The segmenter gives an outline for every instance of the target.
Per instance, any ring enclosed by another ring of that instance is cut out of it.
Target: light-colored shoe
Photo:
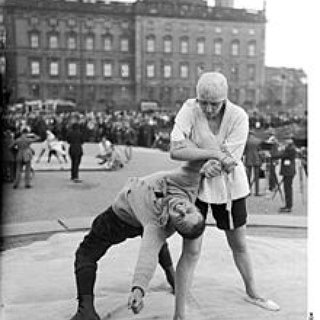
[[[280,306],[273,301],[268,299],[258,298],[252,298],[248,296],[247,295],[244,299],[245,301],[258,306],[267,310],[272,311],[278,311],[280,310]]]

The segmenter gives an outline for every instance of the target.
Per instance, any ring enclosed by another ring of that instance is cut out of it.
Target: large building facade
[[[75,100],[79,107],[88,110],[103,110],[107,107],[115,109],[138,109],[142,106],[156,106],[160,108],[173,109],[179,107],[184,100],[195,95],[195,85],[200,74],[204,71],[216,70],[224,73],[229,79],[231,100],[242,105],[255,106],[262,98],[264,82],[265,34],[265,12],[233,8],[233,1],[218,1],[216,7],[209,7],[205,0],[139,0],[133,3],[127,3],[94,1],[40,0],[6,0],[4,6],[4,19],[7,30],[7,64],[6,81],[12,92],[11,100],[32,99],[52,99],[59,98]]]

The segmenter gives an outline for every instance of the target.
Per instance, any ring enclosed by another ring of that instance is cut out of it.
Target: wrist
[[[137,289],[139,289],[141,292],[143,298],[145,294],[145,293],[143,288],[139,286],[133,286],[131,290],[131,292],[133,292]]]

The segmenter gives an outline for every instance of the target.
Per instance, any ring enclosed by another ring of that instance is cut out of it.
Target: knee
[[[201,252],[201,248],[189,248],[189,249],[184,251],[183,254],[183,255],[187,261],[188,260],[191,264],[193,262],[197,262],[199,260]]]
[[[96,261],[95,261],[91,258],[89,254],[88,254],[80,247],[79,247],[76,252],[75,255],[74,268],[76,273],[84,269],[88,269],[88,268],[96,270],[97,268],[97,266]]]
[[[245,241],[243,240],[241,241],[231,241],[230,240],[229,245],[233,253],[237,253],[239,254],[248,252],[247,251],[247,246]]]

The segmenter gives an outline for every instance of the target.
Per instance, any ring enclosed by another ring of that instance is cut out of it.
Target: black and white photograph
[[[315,53],[317,10],[315,2],[292,0],[0,0],[0,105],[1,121],[0,318],[4,320],[153,320],[320,320],[317,283],[319,270],[317,218],[318,161],[316,104],[310,89],[315,85],[313,76],[316,72]]]

